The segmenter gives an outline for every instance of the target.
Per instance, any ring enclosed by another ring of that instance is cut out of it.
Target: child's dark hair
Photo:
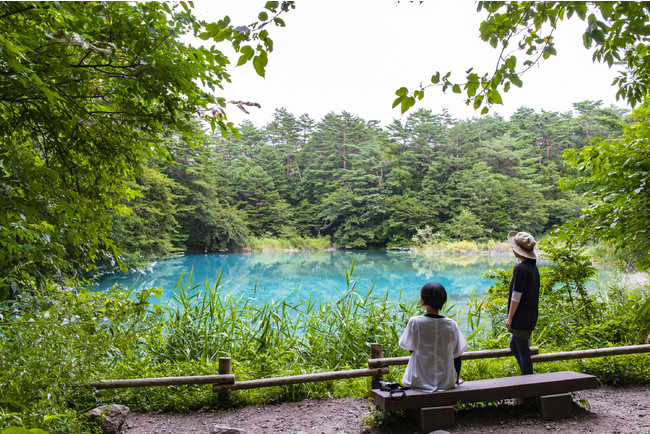
[[[435,309],[441,310],[447,299],[447,294],[445,288],[439,283],[435,282],[431,282],[424,285],[421,289],[421,297],[423,301],[423,304]]]

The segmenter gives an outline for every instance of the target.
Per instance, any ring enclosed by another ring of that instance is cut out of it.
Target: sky
[[[462,94],[444,93],[438,88],[427,88],[425,98],[404,115],[392,107],[396,90],[403,86],[412,91],[427,82],[436,71],[452,71],[459,81],[464,77],[464,71],[472,67],[480,75],[495,68],[499,52],[479,38],[479,25],[485,14],[476,12],[476,2],[460,0],[452,1],[399,2],[384,0],[349,0],[345,1],[299,0],[295,9],[282,15],[287,27],[266,26],[275,45],[263,79],[255,73],[251,63],[235,68],[239,55],[223,43],[216,46],[230,57],[232,83],[227,83],[222,94],[226,99],[260,103],[261,108],[250,107],[248,116],[234,106],[228,106],[228,118],[236,124],[248,119],[260,128],[270,122],[276,109],[282,106],[297,117],[306,113],[317,121],[330,112],[340,113],[345,110],[368,121],[377,119],[384,127],[396,119],[405,120],[409,113],[421,107],[440,113],[445,107],[454,118],[465,119],[480,115],[467,105]],[[523,74],[523,89],[513,88],[507,93],[502,93],[503,105],[493,106],[491,111],[507,118],[521,106],[539,110],[566,112],[572,110],[572,103],[587,100],[602,100],[605,106],[625,107],[624,103],[615,99],[616,90],[611,84],[618,71],[592,61],[592,53],[583,47],[581,36],[587,24],[577,19],[560,24],[554,34],[557,54]],[[265,2],[252,0],[194,1],[196,16],[214,22],[228,14],[234,25],[245,25],[255,21]]]

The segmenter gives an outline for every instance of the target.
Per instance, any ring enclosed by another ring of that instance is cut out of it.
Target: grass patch
[[[436,253],[457,254],[511,254],[511,249],[507,243],[491,240],[483,242],[471,241],[433,241],[425,244],[421,244],[414,247],[412,250]]]
[[[103,390],[82,389],[75,384],[104,379],[204,375],[218,372],[218,357],[231,356],[234,375],[238,381],[367,367],[371,343],[382,343],[385,357],[399,357],[409,354],[396,345],[410,316],[421,313],[416,300],[388,301],[386,293],[356,291],[354,264],[346,271],[347,288],[336,301],[316,302],[307,295],[294,302],[287,299],[262,302],[233,296],[217,282],[214,286],[193,283],[191,275],[178,280],[174,301],[164,308],[148,302],[162,290],[150,289],[137,294],[117,287],[102,294],[51,287],[0,305],[0,429],[10,426],[36,427],[53,432],[87,432],[84,413],[101,404],[120,403],[139,410],[186,411],[217,408],[219,403],[210,386],[185,386]],[[642,343],[650,330],[643,310],[650,293],[650,287],[633,288],[609,286],[589,296],[590,317],[577,319],[575,312],[582,307],[557,289],[545,288],[540,301],[540,319],[532,342],[546,352]],[[496,281],[484,298],[472,298],[470,309],[456,320],[468,326],[470,351],[508,347],[509,335],[503,330],[509,271],[498,270],[490,274]],[[232,392],[235,405],[261,404],[321,397],[366,397],[370,386],[369,377]],[[650,355],[643,354],[535,364],[536,372],[571,370],[592,373],[608,384],[650,383]],[[465,361],[460,377],[467,380],[518,375],[519,370],[513,357]],[[401,381],[405,366],[393,367],[386,381]],[[548,272],[542,269],[542,279],[548,279]]]
[[[249,245],[243,248],[244,250],[259,251],[290,251],[313,250],[324,250],[332,248],[331,240],[329,236],[317,238],[312,238],[296,236],[288,238],[256,237],[251,237],[249,241]]]

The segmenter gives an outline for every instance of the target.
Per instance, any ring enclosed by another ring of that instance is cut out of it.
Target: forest
[[[385,127],[347,112],[329,114],[317,121],[306,114],[296,115],[283,108],[275,110],[273,121],[261,128],[247,122],[240,126],[241,140],[213,135],[196,122],[199,143],[188,143],[173,134],[166,134],[162,143],[169,159],[151,158],[132,186],[137,196],[126,205],[133,211],[114,220],[113,240],[131,259],[164,257],[176,251],[215,251],[245,247],[250,236],[291,239],[329,237],[336,248],[411,247],[417,230],[428,227],[439,240],[503,240],[509,230],[527,230],[539,237],[580,214],[586,203],[581,200],[581,191],[559,189],[559,179],[572,173],[562,154],[567,149],[581,151],[595,137],[617,137],[628,122],[624,110],[604,106],[598,101],[575,102],[572,113],[545,112],[522,107],[508,120],[496,115],[459,120],[449,113],[418,109]]]
[[[406,356],[397,339],[411,316],[421,313],[417,300],[389,301],[385,295],[357,290],[352,265],[345,272],[347,286],[333,302],[235,299],[224,286],[191,282],[191,273],[178,280],[172,303],[162,306],[155,303],[163,288],[88,290],[86,279],[98,270],[134,267],[180,252],[211,252],[251,248],[260,239],[287,240],[293,248],[406,248],[434,242],[503,240],[509,230],[526,230],[538,238],[548,266],[540,266],[540,307],[540,316],[531,342],[546,352],[643,344],[650,333],[650,285],[621,279],[594,289],[588,285],[598,273],[589,248],[625,273],[650,270],[650,52],[650,6],[645,2],[478,2],[478,11],[487,12],[479,30],[481,39],[502,52],[493,71],[482,74],[470,68],[462,78],[438,70],[422,88],[395,90],[396,119],[388,126],[345,111],[315,119],[280,107],[267,125],[233,124],[226,115],[234,106],[221,93],[234,64],[251,68],[263,78],[272,52],[274,31],[284,26],[296,2],[267,2],[247,26],[235,25],[227,15],[211,23],[196,17],[191,2],[0,2],[0,429],[3,433],[98,432],[85,415],[96,406],[118,402],[140,411],[189,411],[221,408],[217,395],[199,386],[98,391],[83,384],[104,379],[215,374],[219,357],[232,356],[237,381],[367,366],[369,343],[382,342],[385,357]],[[524,70],[555,55],[553,32],[558,21],[581,20],[586,27],[581,42],[596,61],[621,70],[613,85],[631,111],[602,106],[595,88],[593,100],[575,102],[570,113],[538,112],[523,106],[507,119],[493,114],[511,86],[522,87]],[[464,311],[442,310],[466,326],[472,350],[508,348],[509,333],[504,329],[511,270],[493,270],[485,275],[494,281],[484,297],[472,297]],[[571,370],[595,374],[603,384],[650,384],[648,354],[550,362],[535,367],[536,372]],[[369,379],[360,378],[264,389],[232,395],[236,405],[272,403],[309,398],[367,396]],[[432,88],[464,96],[478,117],[457,120],[450,112],[435,113],[417,105]],[[470,362],[462,368],[465,380],[519,375],[517,364],[511,357]],[[210,42],[201,47],[184,43],[182,34]],[[386,379],[399,381],[398,367]],[[221,46],[237,53],[230,59]]]

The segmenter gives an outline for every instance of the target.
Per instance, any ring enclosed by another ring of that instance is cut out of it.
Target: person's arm
[[[508,316],[506,322],[506,326],[508,330],[511,330],[512,322],[515,314],[519,305],[521,299],[522,293],[515,291],[513,291],[509,308],[508,312]]]
[[[412,317],[408,323],[399,341],[398,345],[402,348],[408,350],[412,352],[416,349],[415,344],[417,341],[417,332],[416,321]]]

